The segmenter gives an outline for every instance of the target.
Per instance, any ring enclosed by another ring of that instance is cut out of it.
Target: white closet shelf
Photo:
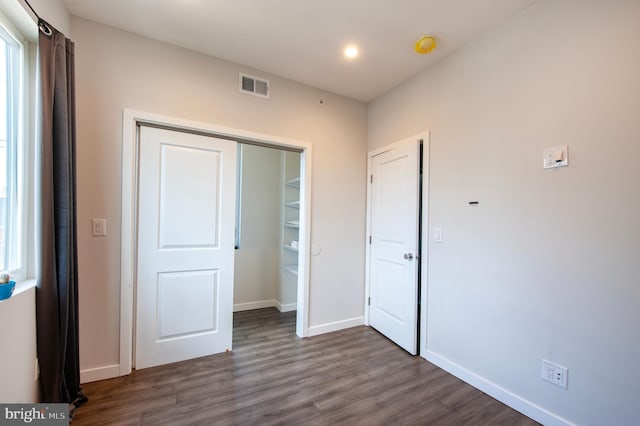
[[[286,265],[282,268],[286,271],[292,274],[297,276],[298,274],[298,269],[297,265]]]
[[[282,237],[283,241],[282,261],[281,268],[293,276],[298,276],[298,269],[297,260],[299,251],[298,247],[292,247],[290,242],[299,240],[300,216],[301,203],[300,200],[300,192],[301,180],[299,176],[291,179],[286,179],[293,176],[287,174],[287,169],[285,164],[285,175],[283,192],[284,200],[282,200],[284,205],[283,209],[285,214]],[[290,283],[292,277],[282,277],[284,283]],[[285,163],[287,159],[285,155]]]
[[[285,184],[288,186],[296,188],[300,188],[300,177],[289,180]]]

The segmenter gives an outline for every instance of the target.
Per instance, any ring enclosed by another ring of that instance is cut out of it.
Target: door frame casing
[[[208,135],[278,148],[301,150],[300,227],[300,246],[305,249],[299,251],[298,267],[296,335],[306,338],[309,334],[309,309],[311,206],[312,146],[309,142],[285,138],[222,126],[216,124],[199,122],[125,108],[123,112],[122,157],[121,241],[120,326],[120,356],[119,375],[123,376],[131,373],[133,364],[135,303],[137,252],[137,219],[139,143],[138,126],[143,125],[162,127],[171,130]]]
[[[368,240],[371,234],[372,197],[370,179],[372,172],[374,157],[401,145],[411,139],[423,143],[422,158],[422,196],[420,220],[422,224],[422,235],[420,235],[421,252],[420,265],[420,299],[419,324],[419,355],[424,358],[426,354],[427,318],[428,260],[428,248],[429,234],[428,230],[429,174],[430,131],[427,130],[416,135],[408,137],[381,148],[369,152],[367,159],[367,206],[366,229],[365,289],[364,306],[364,324],[370,326],[369,312],[371,307],[368,303],[370,295],[371,275],[371,245]]]

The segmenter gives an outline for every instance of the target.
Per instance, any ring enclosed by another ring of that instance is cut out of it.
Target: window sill
[[[31,289],[32,288],[36,287],[36,280],[34,279],[26,279],[24,280],[16,281],[16,285],[13,293],[11,297],[0,302],[4,302],[5,301],[10,300],[18,295],[27,291]]]

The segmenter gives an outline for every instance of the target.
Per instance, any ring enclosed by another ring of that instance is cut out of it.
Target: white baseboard
[[[297,303],[282,304],[278,301],[276,301],[276,306],[275,306],[279,311],[283,313],[286,312],[295,311],[297,308]]]
[[[243,303],[233,305],[233,312],[236,312],[274,307],[278,309],[281,312],[286,312],[295,311],[297,308],[297,303],[282,304],[277,300],[264,300],[260,301]]]
[[[93,382],[107,379],[119,377],[120,375],[120,365],[116,364],[97,368],[81,370],[80,373],[80,383],[86,383]]]
[[[358,317],[350,319],[336,322],[321,325],[309,327],[308,332],[309,337],[341,330],[354,327],[359,326],[364,324],[364,317]]]
[[[543,408],[532,402],[527,400],[516,394],[444,357],[428,349],[425,357],[425,359],[441,368],[476,388],[536,421],[548,426],[575,426],[575,424]]]
[[[264,300],[260,301],[252,302],[247,303],[233,304],[233,312],[237,312],[251,310],[266,308],[273,307],[277,307],[278,303],[276,300]]]

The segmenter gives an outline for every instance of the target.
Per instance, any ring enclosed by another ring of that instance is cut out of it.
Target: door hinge
[[[368,304],[370,307],[371,303],[371,297],[368,297]]]
[[[373,175],[370,175],[370,183],[373,183]]]
[[[372,244],[372,236],[369,236],[369,244]]]

